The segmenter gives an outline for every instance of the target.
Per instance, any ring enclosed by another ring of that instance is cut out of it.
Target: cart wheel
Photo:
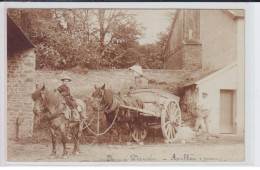
[[[177,133],[179,128],[181,125],[181,113],[180,108],[177,102],[173,101],[174,100],[170,100],[166,102],[165,107],[161,114],[161,126],[163,134],[163,135],[165,138],[165,142],[168,143],[173,142],[175,139],[176,133]]]
[[[136,125],[133,129],[132,134],[132,138],[135,142],[139,142],[144,141],[145,137],[146,139],[147,133],[147,129],[143,128],[142,129],[137,126]]]

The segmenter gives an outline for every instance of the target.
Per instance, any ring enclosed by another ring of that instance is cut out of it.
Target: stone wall
[[[202,50],[201,44],[199,43],[200,35],[200,10],[177,10],[173,23],[172,27],[172,31],[169,36],[169,39],[166,45],[166,49],[164,54],[166,62],[163,68],[176,70],[177,69],[192,69],[196,68],[200,69],[202,66],[201,50]]]
[[[21,52],[17,52],[13,54],[8,54],[8,59],[7,88],[7,130],[8,138],[15,138],[17,133],[16,131],[17,123],[18,118],[21,123],[18,137],[31,136],[33,132],[33,120],[34,116],[32,111],[33,103],[31,98],[31,94],[33,91],[33,78],[32,78],[35,67],[35,54],[33,49],[28,49],[30,50],[25,50]]]
[[[195,43],[193,44],[185,44],[184,46],[183,63],[182,68],[185,69],[201,69],[202,67],[202,58],[201,54],[202,48],[201,44]]]
[[[164,67],[164,68],[169,69],[177,69],[181,68],[181,63],[177,63],[174,61],[180,61],[178,58],[181,58],[181,55],[179,55],[181,51],[180,50],[182,49],[183,33],[183,18],[184,10],[177,10],[172,24],[171,31],[166,44],[165,50],[164,57],[166,61]],[[179,54],[176,54],[177,53]],[[177,60],[176,58],[177,57]]]
[[[65,76],[69,76],[72,80],[69,85],[71,89],[71,94],[76,97],[83,99],[89,98],[94,90],[94,85],[101,86],[105,83],[107,88],[113,89],[115,91],[120,91],[124,92],[128,90],[130,86],[134,86],[134,73],[126,69],[113,69],[109,70],[89,70],[88,73],[77,73],[70,71],[35,71],[34,78],[34,87],[36,83],[41,85],[44,83],[46,87],[50,89],[54,89],[61,85],[62,83],[60,79]],[[148,69],[150,70],[144,70],[144,75],[150,79],[154,79],[158,82],[174,83],[180,81],[182,77],[179,71],[169,70]]]
[[[196,85],[192,85],[194,86],[189,86],[184,88],[183,91],[183,92],[180,99],[180,105],[182,112],[182,113],[186,113],[190,115],[195,115],[195,109],[197,106],[199,97],[198,90],[196,87]]]
[[[170,53],[168,58],[167,61],[166,63],[165,61],[165,69],[171,69],[175,70],[182,69],[182,64],[183,66],[182,62],[183,62],[182,58],[183,54],[183,47],[182,47],[175,52]]]
[[[200,37],[200,10],[185,10],[184,19],[184,39],[187,40],[199,41]]]
[[[69,85],[73,96],[84,100],[89,98],[94,90],[94,85],[100,86],[106,83],[106,88],[110,88],[116,91],[128,91],[129,87],[134,85],[134,73],[127,69],[94,70],[83,70],[57,71],[39,70],[35,70],[35,53],[31,50],[30,50],[12,55],[8,55],[8,80],[7,84],[8,98],[8,138],[16,138],[16,124],[17,118],[23,118],[24,120],[20,127],[19,137],[31,136],[33,132],[33,122],[34,116],[32,111],[33,107],[33,100],[31,99],[31,95],[35,90],[35,83],[40,85],[45,84],[46,88],[50,89],[54,89],[63,83],[59,80],[66,75],[70,77],[72,81]],[[158,82],[164,82],[164,84],[151,85],[152,87],[167,89],[170,84],[176,85],[183,80],[183,78],[186,73],[180,70],[147,69],[143,71],[145,76],[146,76],[150,79],[154,79]],[[170,89],[169,93],[173,93]],[[174,86],[173,89],[177,89]]]

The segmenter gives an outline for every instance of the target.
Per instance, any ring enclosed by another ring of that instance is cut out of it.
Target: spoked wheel
[[[143,128],[138,128],[140,127],[136,126],[133,128],[132,134],[132,138],[135,142],[139,142],[144,141],[145,137],[146,139],[147,133],[147,129]]]
[[[174,141],[179,128],[181,125],[181,112],[178,103],[172,100],[170,100],[166,102],[165,107],[161,114],[161,126],[163,135],[166,143],[169,143]]]

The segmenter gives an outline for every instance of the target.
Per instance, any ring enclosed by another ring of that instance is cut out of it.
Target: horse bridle
[[[107,105],[109,104],[102,104],[104,101],[105,93],[104,95],[104,90],[101,90],[101,97],[100,98],[96,97],[93,98],[98,101],[101,106],[99,110],[99,111],[103,111],[107,110],[109,106]]]
[[[47,99],[46,100],[45,92],[43,91],[41,91],[41,97],[37,97],[42,101],[41,106],[41,114],[39,115],[44,116],[45,116],[49,113],[52,115],[52,111],[56,108],[59,103],[58,102],[52,110],[49,109],[46,103]],[[58,114],[51,117],[53,117],[53,118],[57,116]],[[45,109],[47,109],[49,110],[44,112]]]
[[[45,92],[41,91],[41,94],[35,101],[39,100],[41,102],[40,105],[40,111],[41,111],[40,115],[45,115],[49,112],[45,112],[43,111],[47,108],[48,109],[46,102],[46,98],[44,94]],[[43,96],[44,95],[44,98]]]

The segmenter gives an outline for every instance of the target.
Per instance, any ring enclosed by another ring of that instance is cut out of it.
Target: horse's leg
[[[118,141],[120,145],[122,142],[122,129],[120,125],[118,127]]]
[[[56,148],[57,138],[55,132],[56,131],[52,128],[49,129],[51,129],[52,139],[52,152],[50,156],[52,158],[56,157]]]
[[[83,128],[83,124],[84,124],[83,120],[80,120],[79,123],[79,129],[78,127],[79,130],[77,134],[78,134],[77,137],[78,135],[78,139],[80,139],[82,134]]]
[[[128,140],[127,145],[131,145],[132,143],[131,144],[132,138],[132,123],[128,123],[129,127]]]
[[[78,127],[73,127],[72,132],[74,133],[73,137],[74,135],[74,148],[72,153],[78,155],[80,150],[79,147],[79,133],[81,133]]]
[[[63,146],[63,156],[62,154],[63,158],[66,158],[67,157],[67,153],[66,142],[67,137],[66,134],[67,136],[65,125],[66,124],[62,125],[61,126],[61,139]]]
[[[111,129],[110,134],[110,144],[112,144],[113,146],[114,142],[114,137],[117,133],[115,129]]]

